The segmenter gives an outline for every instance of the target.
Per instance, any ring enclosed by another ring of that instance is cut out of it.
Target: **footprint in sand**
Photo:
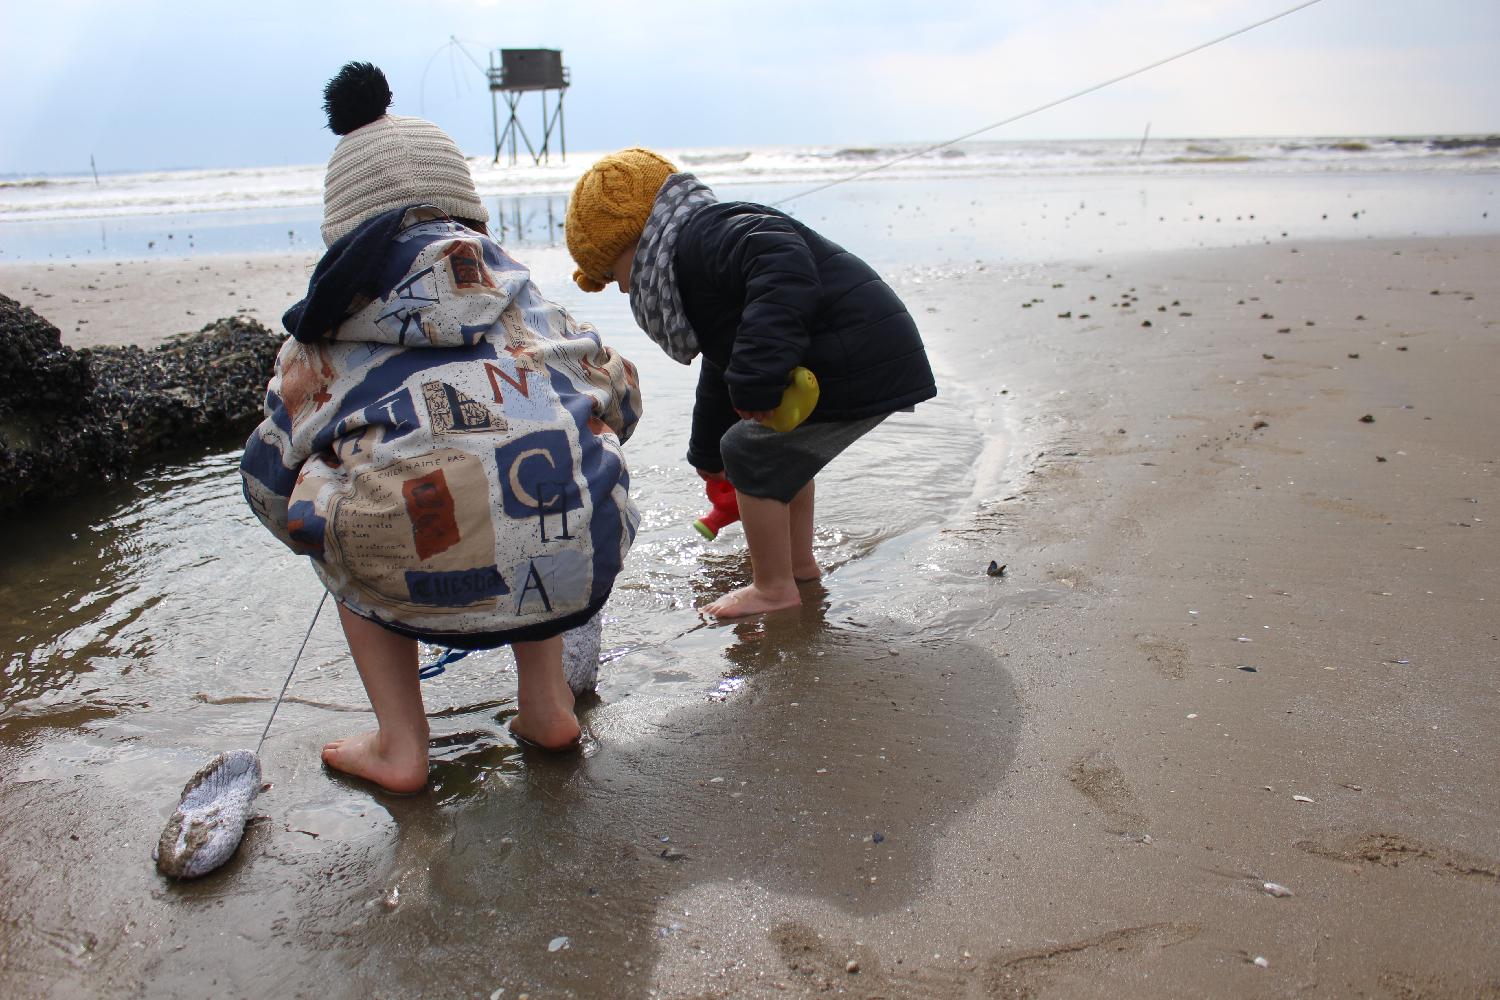
[[[852,940],[827,936],[804,924],[786,921],[772,929],[770,937],[790,976],[814,992],[843,994],[852,990],[864,997],[942,998],[963,995],[966,970],[961,967],[891,966],[880,959],[878,950]]]
[[[1069,985],[1078,990],[1106,981],[1113,966],[1120,962],[1154,957],[1166,949],[1194,938],[1199,932],[1198,927],[1185,923],[1170,922],[1123,928],[1092,937],[1032,950],[1004,952],[989,960],[983,973],[984,996],[998,1000],[1021,1000],[1042,995],[1074,995]]]
[[[1178,643],[1149,634],[1137,634],[1135,638],[1138,646],[1158,673],[1169,679],[1180,680],[1185,677],[1187,662],[1187,654],[1185,649]]]
[[[1436,874],[1491,883],[1500,882],[1500,863],[1448,848],[1431,845],[1396,834],[1372,833],[1353,837],[1332,845],[1309,841],[1299,841],[1295,846],[1312,855],[1346,863],[1367,863],[1389,868],[1397,868],[1408,865]]]
[[[1455,983],[1443,977],[1434,975],[1419,975],[1401,971],[1381,973],[1378,981],[1386,996],[1393,1000],[1467,1000],[1471,998],[1486,1000],[1500,995],[1500,984],[1492,983],[1475,986]]]
[[[1351,516],[1367,520],[1377,520],[1384,521],[1389,519],[1387,514],[1367,508],[1347,500],[1343,500],[1318,496],[1310,493],[1303,493],[1302,500],[1310,506],[1329,512]]]
[[[1067,773],[1070,781],[1082,794],[1104,812],[1109,819],[1118,826],[1117,832],[1142,829],[1146,824],[1146,820],[1122,770],[1104,749],[1096,749],[1083,755],[1070,766]]]
[[[1090,576],[1075,567],[1060,567],[1047,570],[1047,576],[1051,581],[1062,584],[1072,590],[1084,590],[1088,588],[1091,582]]]
[[[935,962],[896,966],[882,962],[873,948],[849,940],[824,935],[803,924],[788,921],[775,927],[769,935],[790,975],[816,992],[854,992],[867,998],[899,997],[925,1000],[971,995],[976,979],[984,998],[1033,998],[1044,988],[1097,981],[1121,961],[1148,960],[1168,948],[1196,937],[1200,930],[1192,924],[1172,922],[1122,928],[1087,938],[1034,949],[1005,949],[984,960],[966,953]]]

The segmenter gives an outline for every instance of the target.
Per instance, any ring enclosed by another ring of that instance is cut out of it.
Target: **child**
[[[605,156],[578,180],[566,216],[566,243],[578,268],[573,278],[584,291],[600,291],[612,281],[628,294],[635,320],[670,357],[684,365],[703,354],[687,458],[706,480],[727,478],[736,491],[752,564],[752,581],[703,609],[721,619],[800,605],[797,583],[822,575],[813,551],[814,477],[827,463],[891,413],[936,396],[934,381],[916,325],[895,294],[866,263],[779,211],[751,203],[719,203],[709,189],[653,151],[633,148]],[[808,422],[782,434],[762,425],[778,403],[794,366],[810,368],[820,387],[820,398]]]
[[[485,233],[488,214],[477,196],[467,162],[450,138],[426,120],[385,114],[392,98],[383,74],[370,64],[350,63],[324,91],[331,130],[342,136],[327,168],[322,236],[329,248],[312,275],[308,296],[284,316],[289,332],[268,388],[265,419],[249,440],[241,464],[245,496],[258,517],[283,543],[305,555],[336,600],[348,645],[377,718],[377,730],[325,745],[321,757],[330,766],[400,793],[426,784],[428,727],[419,687],[417,639],[466,649],[512,645],[519,675],[519,710],[510,725],[516,739],[559,751],[576,746],[580,732],[562,662],[563,631],[590,624],[608,597],[638,524],[621,447],[640,417],[640,395],[634,367],[537,291],[528,274]]]

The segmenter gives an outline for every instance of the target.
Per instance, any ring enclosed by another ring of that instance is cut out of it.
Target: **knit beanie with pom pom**
[[[487,224],[489,215],[478,196],[467,161],[453,140],[436,125],[418,118],[387,114],[393,96],[382,72],[370,63],[350,62],[326,86],[324,94],[329,129],[342,137],[328,162],[324,188],[324,217],[321,230],[325,245],[329,246],[370,218],[390,209],[412,204],[429,204],[459,219]]]
[[[604,156],[578,179],[568,206],[565,221],[566,244],[578,268],[572,276],[580,288],[588,292],[602,291],[607,285],[606,277],[618,256],[640,237],[659,189],[670,175],[677,172],[677,167],[659,154],[643,148],[634,147]]]

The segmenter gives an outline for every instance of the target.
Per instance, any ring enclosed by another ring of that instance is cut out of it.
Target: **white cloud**
[[[8,4],[0,40],[0,89],[13,98],[0,105],[0,172],[73,169],[92,152],[119,166],[317,162],[332,146],[318,114],[321,83],[348,58],[373,59],[391,78],[399,111],[432,117],[475,154],[492,142],[488,91],[468,56],[442,50],[455,34],[482,64],[490,47],[560,47],[575,82],[567,97],[567,135],[574,148],[607,148],[638,141],[667,147],[942,140],[1058,98],[1282,10],[1291,0],[935,0],[844,0],[693,4],[660,0],[550,0],[546,3],[434,0],[419,9],[389,0],[269,1],[230,7],[166,0],[119,4],[50,0],[43,4]],[[1470,0],[1325,0],[1316,6],[1163,68],[991,134],[995,138],[1138,135],[1148,119],[1157,135],[1500,131],[1500,4]],[[539,127],[540,102],[532,99],[524,111],[528,128]]]
[[[1276,42],[1246,34],[990,134],[986,138],[1135,135],[1151,120],[1160,134],[1198,135],[1408,132],[1478,130],[1500,127],[1493,47],[1460,41],[1447,46],[1404,46],[1393,40],[1358,47]],[[934,139],[960,134],[1029,110],[1189,48],[1267,12],[1234,0],[1201,0],[1152,19],[1139,17],[1141,5],[1118,5],[1078,20],[1068,9],[1038,19],[996,41],[959,52],[882,52],[871,55],[850,76],[877,83],[869,96],[897,122],[927,122]]]

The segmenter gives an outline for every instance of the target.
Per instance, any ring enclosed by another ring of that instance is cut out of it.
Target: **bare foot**
[[[427,744],[422,740],[419,753],[407,748],[392,748],[389,740],[383,740],[381,732],[377,730],[330,742],[323,747],[321,755],[323,762],[333,769],[368,780],[391,792],[408,794],[426,787],[428,776]]]
[[[521,742],[554,752],[565,752],[578,746],[582,730],[573,714],[538,713],[524,715],[519,712],[512,718],[509,727],[512,736]]]
[[[801,598],[794,585],[783,590],[769,591],[760,590],[752,584],[732,591],[706,606],[701,610],[714,617],[723,619],[740,617],[800,606]]]

